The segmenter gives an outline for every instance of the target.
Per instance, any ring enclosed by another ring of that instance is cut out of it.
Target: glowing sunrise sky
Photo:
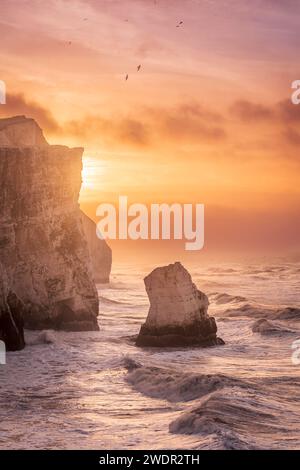
[[[0,77],[7,85],[7,105],[0,106],[0,116],[23,114],[36,118],[50,143],[61,143],[73,146],[84,146],[85,151],[81,205],[95,219],[95,207],[101,202],[116,201],[119,194],[128,195],[131,202],[197,202],[206,204],[208,233],[206,239],[213,249],[273,251],[280,254],[298,250],[299,229],[300,107],[291,103],[291,82],[300,78],[299,60],[300,42],[300,1],[292,0],[155,0],[0,0],[1,11],[0,22],[1,41]]]

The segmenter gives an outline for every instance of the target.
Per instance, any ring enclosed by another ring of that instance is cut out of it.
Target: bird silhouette
[[[129,77],[129,75],[127,73],[125,80],[127,81]]]
[[[138,65],[137,67],[137,71],[140,71],[141,67],[141,65]]]
[[[178,28],[182,25],[183,25],[183,21],[181,21],[175,26]]]

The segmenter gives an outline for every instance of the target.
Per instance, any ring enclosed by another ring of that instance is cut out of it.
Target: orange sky
[[[1,34],[0,77],[7,85],[7,105],[0,106],[0,116],[23,114],[35,117],[44,130],[49,142],[85,146],[85,153],[81,205],[94,218],[97,204],[117,200],[119,194],[128,195],[130,202],[205,202],[207,217],[206,250],[229,252],[274,252],[280,254],[298,251],[299,225],[299,182],[300,106],[291,105],[291,82],[299,78],[300,35],[299,31],[300,1],[256,0],[251,2],[240,0],[48,0],[1,0],[0,30]]]

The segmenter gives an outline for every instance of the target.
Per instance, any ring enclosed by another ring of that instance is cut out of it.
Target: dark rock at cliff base
[[[157,268],[148,275],[144,280],[146,289],[150,302],[150,308],[146,322],[142,326],[136,341],[136,346],[153,347],[169,347],[196,346],[207,347],[225,344],[223,340],[217,337],[217,326],[214,317],[209,317],[207,312],[209,303],[206,295],[197,289],[188,272],[179,262],[167,266]]]
[[[10,293],[5,308],[2,307],[0,313],[0,340],[4,342],[6,347],[7,351],[15,351],[23,349],[25,345],[24,334],[23,329],[24,325],[22,313],[23,307],[22,303],[17,298],[14,293]]]
[[[21,331],[21,324],[23,320],[26,327],[36,329],[52,328],[76,331],[87,330],[98,330],[97,316],[99,307],[97,291],[93,277],[91,261],[86,240],[78,201],[81,184],[82,158],[83,149],[49,145],[45,139],[42,131],[35,121],[22,116],[0,120],[0,177],[1,187],[0,210],[0,261],[5,278],[5,288],[0,296],[0,317],[2,336],[6,338],[7,347],[14,342],[12,338],[16,329]],[[7,296],[9,292],[15,295],[13,306]],[[20,302],[16,307],[16,298]]]
[[[0,273],[1,277],[0,282],[0,340],[4,342],[7,350],[10,351],[14,351],[22,349],[25,345],[23,329],[23,317],[24,305],[13,292],[8,290],[8,279],[4,268],[0,262]]]

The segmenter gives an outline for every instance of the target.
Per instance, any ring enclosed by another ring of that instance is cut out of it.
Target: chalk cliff
[[[46,140],[41,129],[38,125],[33,119],[29,118],[25,118],[25,116],[14,116],[16,117],[0,119],[0,148],[5,147],[27,147],[48,145]]]
[[[82,222],[86,240],[87,240],[88,248],[91,260],[93,276],[96,283],[108,283],[110,275],[112,262],[112,253],[111,248],[107,245],[106,241],[99,238],[96,233],[96,226],[95,222],[88,217],[84,212],[81,212]]]
[[[188,271],[178,262],[167,266],[157,268],[148,275],[144,280],[146,289],[150,302],[150,308],[146,321],[142,326],[136,342],[136,346],[188,346],[192,345],[205,346],[211,346],[225,343],[216,336],[217,330],[215,319],[213,317],[209,317],[207,312],[209,303],[207,296],[196,288]]]
[[[22,347],[22,318],[26,326],[33,329],[50,328],[69,330],[97,330],[98,298],[93,278],[90,258],[84,232],[78,200],[81,183],[82,157],[83,149],[48,145],[41,130],[34,120],[19,116],[14,118],[0,120],[0,176],[1,186],[0,209],[0,261],[1,265],[0,314],[0,339],[7,337],[7,323],[11,322],[11,331],[19,330],[19,345],[13,344],[6,338],[7,348],[17,349]]]

